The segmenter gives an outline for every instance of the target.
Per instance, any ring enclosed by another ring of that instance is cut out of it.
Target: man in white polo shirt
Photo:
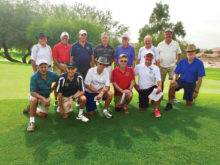
[[[151,51],[150,51],[146,53],[145,58],[145,63],[140,64],[136,66],[134,70],[136,76],[137,74],[138,76],[138,86],[136,83],[135,88],[139,94],[139,109],[142,111],[146,109],[148,107],[149,103],[149,99],[148,97],[154,89],[155,87],[156,89],[156,94],[159,94],[162,90],[162,85],[160,71],[158,67],[156,65],[152,64],[153,56],[154,58],[154,53]],[[155,117],[160,117],[159,106],[161,101],[161,97],[159,100],[155,102],[155,109],[154,111]],[[157,87],[155,82],[157,82],[158,86]]]
[[[39,33],[38,37],[37,35],[38,44],[35,44],[32,49],[31,58],[30,58],[32,66],[34,72],[36,72],[38,67],[37,65],[38,61],[43,59],[43,60],[47,61],[48,65],[48,68],[51,72],[51,62],[52,52],[50,46],[48,45],[47,44],[48,37],[43,33]]]
[[[109,65],[108,59],[106,57],[100,56],[97,61],[97,67],[91,68],[89,70],[86,76],[84,83],[86,88],[85,91],[85,95],[87,99],[86,104],[86,108],[89,115],[93,115],[94,114],[94,110],[97,109],[95,98],[96,96],[96,100],[99,101],[103,99],[104,101],[105,99],[105,103],[103,111],[103,115],[107,118],[111,118],[112,116],[107,110],[111,102],[112,98],[112,93],[110,90],[110,85],[109,74],[107,70],[105,69],[107,65]]]
[[[169,77],[169,80],[172,80],[174,73],[175,68],[177,63],[180,61],[181,57],[181,53],[182,53],[179,45],[178,42],[174,41],[172,38],[173,31],[169,28],[168,27],[165,31],[165,40],[159,43],[157,47],[159,51],[160,59],[160,70],[162,82],[162,89],[164,89],[164,82],[166,78],[167,73]],[[179,102],[175,97],[174,98],[174,102]]]
[[[139,49],[138,57],[137,58],[137,63],[135,64],[145,63],[145,58],[144,58],[147,51],[150,51],[154,52],[154,57],[152,63],[158,66],[159,68],[160,64],[160,59],[158,49],[152,45],[152,40],[151,36],[148,35],[144,37],[144,41],[145,45]]]

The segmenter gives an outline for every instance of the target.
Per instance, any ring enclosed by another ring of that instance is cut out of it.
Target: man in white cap
[[[166,77],[167,73],[169,77],[169,80],[172,80],[174,73],[175,68],[181,58],[181,50],[179,45],[178,42],[174,41],[172,38],[173,31],[169,28],[168,27],[165,31],[165,40],[159,43],[157,47],[159,51],[160,59],[160,70],[162,82],[162,89],[164,89],[164,84]],[[174,102],[179,102],[174,96]]]
[[[75,62],[78,69],[78,71],[83,77],[84,80],[85,78],[87,73],[90,67],[94,67],[94,62],[95,64],[94,57],[94,52],[93,47],[91,43],[87,41],[87,34],[86,30],[80,30],[78,35],[79,39],[79,40],[72,45],[70,53],[70,62]]]
[[[122,35],[122,45],[118,46],[115,53],[115,68],[117,64],[118,66],[119,62],[118,64],[119,56],[122,54],[126,54],[127,56],[128,61],[127,62],[127,66],[130,67],[134,68],[135,66],[135,51],[134,47],[132,47],[129,43],[129,36],[127,34],[123,34],[125,35]]]
[[[156,94],[159,94],[162,90],[162,85],[160,71],[158,67],[156,65],[152,64],[153,56],[154,58],[154,53],[150,51],[148,52],[146,52],[145,59],[145,63],[140,64],[136,66],[134,70],[136,76],[137,74],[138,76],[138,85],[135,85],[135,89],[138,91],[139,95],[139,107],[140,111],[142,111],[146,109],[148,107],[149,103],[149,99],[148,97],[155,88],[156,90]],[[155,102],[155,107],[154,111],[155,117],[160,117],[161,115],[160,116],[159,106],[162,98],[159,99],[159,100]],[[155,82],[157,82],[158,86],[157,87]]]
[[[50,105],[50,100],[51,86],[53,82],[57,82],[59,76],[53,72],[49,71],[48,70],[48,62],[42,59],[37,61],[38,71],[34,73],[31,77],[30,84],[30,93],[29,97],[30,105],[30,122],[27,129],[28,132],[34,131],[35,125],[35,114],[42,118],[47,118]]]

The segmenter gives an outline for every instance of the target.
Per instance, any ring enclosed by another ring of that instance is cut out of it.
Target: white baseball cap
[[[174,31],[170,28],[168,28],[164,31],[166,32],[170,31],[168,32],[172,32]]]
[[[123,33],[122,38],[125,38],[130,39],[128,35],[129,34],[124,34]]]
[[[81,34],[87,34],[86,30],[81,29],[79,32],[79,34],[83,35]]]
[[[39,66],[42,64],[47,64],[48,66],[48,62],[46,60],[42,59],[39,60],[35,63]]]
[[[154,52],[150,50],[145,52],[145,56],[148,54],[152,54],[152,56],[154,56]]]
[[[60,36],[60,40],[61,39],[65,36],[67,36],[69,40],[69,34],[66,32],[62,32]]]

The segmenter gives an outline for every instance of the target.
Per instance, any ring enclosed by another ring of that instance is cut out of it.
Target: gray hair
[[[144,38],[144,42],[146,39],[150,39],[152,42],[152,37],[150,35],[146,35]]]
[[[107,35],[109,37],[107,32],[103,32],[102,34],[101,32],[101,37],[105,35]]]

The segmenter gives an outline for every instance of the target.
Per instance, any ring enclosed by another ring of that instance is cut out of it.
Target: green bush
[[[213,51],[209,49],[210,50],[207,50],[203,53],[209,54],[213,54]]]

